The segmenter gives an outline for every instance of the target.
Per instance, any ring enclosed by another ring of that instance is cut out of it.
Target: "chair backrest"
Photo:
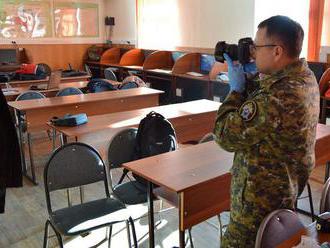
[[[323,74],[320,80],[319,85],[320,95],[323,96],[324,96],[325,93],[328,89],[330,85],[330,68],[328,68]]]
[[[216,137],[214,133],[207,133],[207,134],[203,136],[201,140],[198,142],[199,144],[211,141],[213,141],[217,138]]]
[[[131,161],[134,159],[135,146],[136,142],[137,128],[127,128],[125,129],[120,131],[111,139],[108,151],[108,155],[109,167],[110,169],[119,168],[123,163]]]
[[[92,73],[90,67],[86,64],[84,64],[85,71],[86,71],[89,76],[92,76]]]
[[[17,95],[16,101],[26,100],[39,99],[45,98],[45,96],[39,92],[37,91],[28,91],[21,93],[18,97]]]
[[[104,75],[105,79],[116,81],[117,81],[117,77],[116,76],[112,70],[111,68],[106,68],[104,71]]]
[[[87,85],[88,90],[90,93],[94,93],[108,91],[116,90],[116,88],[111,84],[105,80],[104,79],[96,78],[95,79],[91,79]]]
[[[147,87],[147,85],[140,77],[136,76],[128,76],[122,81],[122,85],[124,85],[131,82],[135,82],[138,87]]]
[[[44,180],[46,196],[47,206],[49,212],[52,212],[49,192],[65,189],[95,183],[100,181],[104,181],[106,195],[109,196],[109,190],[107,184],[107,179],[105,165],[99,153],[92,147],[86,144],[80,143],[69,143],[59,148],[52,154],[47,163],[44,170]]]
[[[83,94],[83,93],[79,88],[71,87],[67,87],[62,89],[57,92],[56,96],[62,96],[77,95]]]
[[[321,214],[325,212],[330,212],[330,177],[326,182],[323,187],[321,199],[320,204],[320,214]]]
[[[297,214],[291,210],[285,209],[280,209],[274,211],[268,215],[266,217],[262,222],[260,226],[257,234],[255,248],[274,248],[283,242],[296,234],[301,231],[305,229],[304,224],[300,220]]]
[[[38,63],[37,66],[38,66],[37,70],[39,70],[45,74],[45,75],[50,76],[51,72],[51,70],[50,66],[44,63]]]

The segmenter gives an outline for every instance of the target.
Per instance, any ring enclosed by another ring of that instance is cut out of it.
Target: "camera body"
[[[243,38],[239,40],[238,45],[234,44],[228,44],[224,41],[220,41],[216,44],[214,56],[215,56],[216,61],[223,63],[224,63],[225,59],[224,60],[223,54],[226,53],[230,56],[233,61],[238,61],[243,65],[249,63],[251,59],[250,48],[251,45],[253,45],[253,41],[252,38],[248,37],[247,38]]]

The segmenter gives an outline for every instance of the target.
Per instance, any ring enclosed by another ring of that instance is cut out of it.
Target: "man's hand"
[[[249,74],[253,74],[257,73],[258,69],[257,71],[256,63],[255,62],[252,62],[248,63],[244,65],[243,66],[244,72]]]
[[[229,54],[224,53],[224,57],[227,62],[228,66],[228,75],[230,87],[230,91],[235,91],[239,93],[240,93],[244,92],[246,84],[246,80],[243,68],[244,67],[240,64],[234,64],[232,60],[228,55]]]

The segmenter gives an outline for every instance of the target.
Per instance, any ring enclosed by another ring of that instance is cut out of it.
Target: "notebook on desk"
[[[61,82],[61,71],[53,71],[55,72],[51,72],[48,83],[45,84],[33,85],[29,88],[32,90],[43,90],[58,89]]]

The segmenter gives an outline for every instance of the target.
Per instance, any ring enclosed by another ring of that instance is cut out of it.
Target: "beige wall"
[[[122,43],[126,43],[126,41],[130,41],[132,44],[136,44],[136,0],[105,0],[105,7],[104,12],[105,16],[111,16],[115,17],[115,26],[113,27],[111,40],[115,43],[119,44]]]
[[[229,42],[237,42],[240,37],[254,36],[253,32],[254,28],[254,0],[176,0],[178,5],[179,21],[178,21],[180,37],[177,46],[190,47],[199,47],[212,48],[218,40],[225,40]],[[135,41],[136,33],[136,16],[135,0],[107,0],[105,6],[105,14],[116,17],[116,24],[113,31],[113,36],[112,40],[116,43],[126,40]],[[168,14],[169,18],[171,18],[171,13]]]

